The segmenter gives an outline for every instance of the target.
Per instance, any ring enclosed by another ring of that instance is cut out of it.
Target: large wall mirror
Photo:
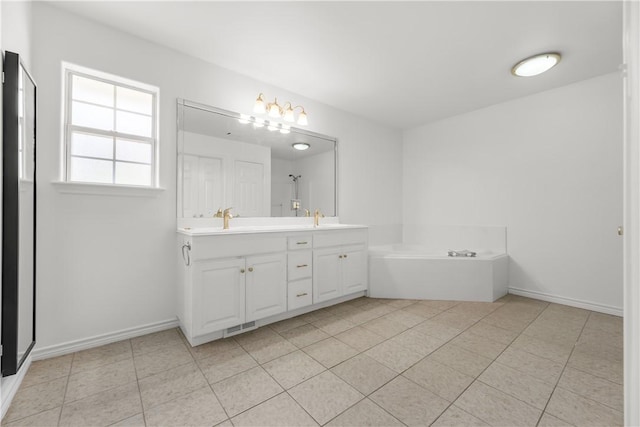
[[[336,188],[337,154],[336,139],[323,135],[294,128],[282,128],[281,124],[275,127],[251,117],[205,105],[178,99],[178,218],[212,218],[218,210],[233,207],[234,215],[245,217],[288,217],[305,216],[317,209],[327,216],[337,216],[337,192]]]
[[[35,178],[36,120],[36,85],[22,63],[19,55],[11,52],[5,52],[4,65],[3,112],[3,160],[2,299],[2,340],[3,352],[1,361],[3,377],[16,373],[35,344],[35,238],[36,182]]]

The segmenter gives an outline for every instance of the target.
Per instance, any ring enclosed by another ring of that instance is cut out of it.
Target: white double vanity
[[[364,295],[367,290],[368,231],[365,226],[338,224],[336,177],[337,147],[335,138],[295,128],[290,128],[193,102],[178,99],[178,213],[178,256],[180,265],[178,317],[185,336],[193,346],[216,339],[240,333],[277,321]],[[316,210],[323,212],[328,218],[311,217]],[[302,151],[294,147],[301,145],[307,148]]]
[[[191,344],[195,346],[215,339],[240,333],[261,326],[364,295],[367,289],[367,263],[368,229],[364,226],[328,224],[320,227],[292,225],[240,227],[235,229],[208,228],[180,229],[178,240],[182,267],[179,290],[179,318],[182,330]]]

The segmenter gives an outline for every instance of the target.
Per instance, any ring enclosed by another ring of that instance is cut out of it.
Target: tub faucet
[[[320,217],[324,218],[325,216],[325,215],[321,213],[319,209],[315,209],[314,216],[314,227],[318,227],[319,225],[319,219]]]
[[[230,211],[231,211],[232,207],[228,207],[230,208],[226,208],[223,213],[223,229],[229,229],[229,220],[233,218],[233,216]]]

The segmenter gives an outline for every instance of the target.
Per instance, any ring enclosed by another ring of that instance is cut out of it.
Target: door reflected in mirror
[[[336,175],[337,151],[335,138],[241,115],[237,113],[178,99],[178,218],[212,218],[218,210],[233,207],[234,215],[244,217],[294,217],[306,216],[319,208],[326,216],[336,216]]]

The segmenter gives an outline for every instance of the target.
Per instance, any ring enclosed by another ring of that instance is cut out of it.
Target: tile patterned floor
[[[45,426],[311,426],[488,426],[607,426],[622,425],[622,318],[510,295],[494,303],[392,300],[362,298],[270,325],[242,335],[191,348],[179,331],[174,329],[33,363],[2,424],[6,426],[30,425]]]

